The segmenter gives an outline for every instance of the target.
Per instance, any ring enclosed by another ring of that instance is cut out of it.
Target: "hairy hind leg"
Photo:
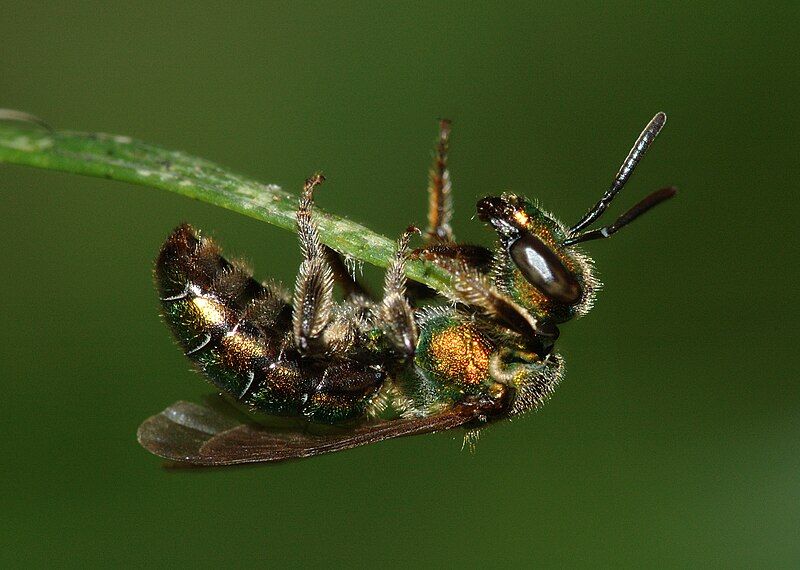
[[[315,187],[324,181],[324,176],[317,174],[306,180],[296,216],[298,233],[303,257],[296,280],[293,301],[293,333],[295,346],[303,353],[312,352],[320,349],[322,333],[329,323],[333,306],[333,273],[326,257],[324,247],[320,241],[318,230],[312,218],[313,194]]]
[[[301,354],[340,354],[348,352],[357,340],[361,320],[368,304],[366,292],[348,272],[338,253],[321,243],[316,225],[312,219],[313,191],[325,178],[318,174],[306,180],[296,217],[298,232],[303,258],[296,280],[293,301],[292,326],[294,345]],[[339,281],[353,305],[353,311],[335,309],[333,298],[333,281]]]

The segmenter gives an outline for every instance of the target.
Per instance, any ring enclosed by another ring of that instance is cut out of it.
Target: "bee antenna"
[[[569,234],[574,235],[589,225],[601,216],[632,175],[636,167],[647,151],[665,124],[666,120],[666,113],[660,112],[654,116],[641,133],[621,166],[609,188],[598,202],[569,230]]]
[[[604,227],[570,237],[564,241],[564,245],[568,246],[587,241],[609,237],[634,220],[659,204],[673,197],[677,192],[676,187],[665,187],[651,193],[619,217],[613,224]]]

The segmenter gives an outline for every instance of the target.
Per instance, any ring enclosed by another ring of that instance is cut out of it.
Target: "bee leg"
[[[407,279],[405,273],[408,244],[413,234],[419,233],[419,229],[411,225],[399,238],[395,256],[387,269],[384,285],[384,296],[378,310],[379,319],[387,334],[397,349],[402,353],[411,356],[415,355],[418,333],[411,305],[406,296]]]
[[[445,119],[439,123],[439,135],[432,166],[429,172],[428,194],[429,198],[428,219],[428,227],[424,235],[425,246],[412,252],[412,257],[434,262],[444,268],[452,271],[455,266],[467,264],[483,272],[489,271],[492,259],[492,252],[484,247],[456,243],[450,224],[453,211],[450,174],[447,165],[447,159],[451,122]],[[438,294],[434,290],[421,283],[412,281],[408,285],[408,297],[412,300],[431,298]]]
[[[520,335],[531,350],[541,355],[549,353],[555,341],[559,335],[559,330],[552,322],[538,319],[493,285],[487,276],[468,266],[463,266],[454,273],[452,298],[455,300],[479,309],[504,323],[506,327]]]
[[[528,355],[516,353],[512,350],[503,350],[490,356],[489,370],[492,378],[504,384],[514,387],[515,391],[514,401],[508,412],[511,417],[541,406],[554,391],[563,376],[564,366],[563,359],[555,353],[543,358],[532,358]]]
[[[303,257],[296,280],[293,301],[293,334],[295,346],[302,353],[318,352],[324,350],[322,335],[330,320],[333,306],[333,289],[334,277],[318,233],[317,227],[312,218],[313,196],[314,188],[325,179],[318,173],[306,180],[296,216],[298,233]]]
[[[489,249],[482,246],[444,242],[430,243],[424,247],[413,250],[408,256],[413,259],[421,259],[432,262],[448,271],[454,273],[461,267],[468,266],[482,273],[486,273],[490,271],[493,259],[493,253]],[[422,299],[429,299],[438,295],[435,290],[419,282],[411,281],[408,285],[408,297],[412,302]]]
[[[451,124],[449,120],[441,119],[439,125],[439,135],[432,166],[429,173],[428,196],[429,194],[428,226],[425,236],[426,243],[447,242],[454,242],[454,237],[450,225],[453,209],[452,203],[450,174],[447,165],[447,157]]]
[[[414,250],[410,254],[411,258],[430,261],[450,271],[454,271],[463,266],[469,266],[483,273],[489,272],[493,259],[493,252],[485,247],[477,245],[450,243],[433,243]]]

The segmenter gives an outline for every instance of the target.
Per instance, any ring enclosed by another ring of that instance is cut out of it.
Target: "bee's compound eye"
[[[582,288],[576,279],[564,265],[552,249],[531,233],[525,231],[522,236],[511,245],[509,252],[514,262],[526,279],[530,283],[545,295],[555,301],[568,305],[576,304],[582,297]]]

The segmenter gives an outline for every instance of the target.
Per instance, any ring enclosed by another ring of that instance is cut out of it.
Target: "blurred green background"
[[[323,457],[275,466],[186,473],[167,471],[134,441],[139,421],[179,399],[197,399],[210,390],[190,369],[159,319],[150,265],[163,239],[178,222],[189,221],[216,236],[229,253],[250,259],[258,274],[292,282],[300,258],[293,234],[162,191],[64,174],[0,165],[0,208],[5,262],[0,281],[0,377],[4,388],[0,451],[0,561],[5,565],[245,566],[657,566],[796,567],[800,561],[800,419],[796,319],[798,132],[798,3],[705,5],[681,1],[644,8],[640,2],[461,5],[457,3],[254,3],[177,5],[145,3],[5,4],[0,21],[0,106],[36,113],[59,128],[124,134],[205,157],[261,180],[296,190],[305,176],[321,168],[330,180],[319,194],[320,206],[394,237],[411,222],[424,223],[426,174],[439,116],[454,120],[451,161],[456,207],[455,231],[461,239],[489,243],[492,236],[472,217],[476,199],[508,188],[529,195],[572,223],[600,196],[641,128],[658,109],[668,112],[668,125],[613,209],[615,214],[658,186],[676,184],[681,195],[609,241],[588,245],[606,286],[590,316],[563,327],[560,349],[569,363],[566,381],[540,413],[486,430],[474,455],[461,451],[458,433],[409,438]]]

